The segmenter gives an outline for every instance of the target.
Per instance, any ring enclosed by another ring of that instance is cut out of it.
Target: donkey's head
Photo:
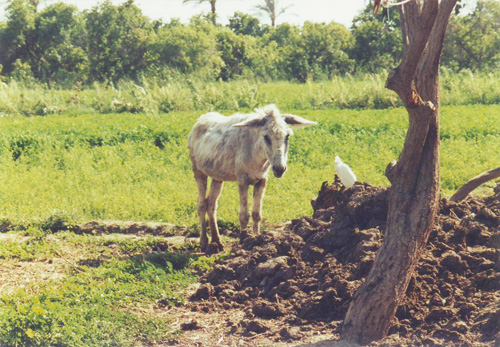
[[[260,141],[265,149],[265,153],[268,160],[271,165],[274,175],[278,178],[282,177],[287,168],[288,145],[289,138],[293,133],[292,128],[296,128],[305,127],[317,124],[317,123],[292,114],[281,114],[276,105],[269,105],[261,109],[256,109],[257,116],[234,125],[236,127],[250,127],[259,131],[259,137],[257,141]]]

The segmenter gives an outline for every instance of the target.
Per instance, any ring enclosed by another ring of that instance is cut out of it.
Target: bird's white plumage
[[[343,163],[341,159],[337,156],[335,158],[335,168],[336,172],[342,183],[346,188],[349,188],[353,186],[356,181],[357,180],[355,175],[351,169],[347,164]]]

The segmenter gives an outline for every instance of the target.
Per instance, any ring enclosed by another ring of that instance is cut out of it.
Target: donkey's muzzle
[[[278,178],[281,178],[285,172],[287,168],[285,167],[287,166],[273,166],[272,168],[274,176]]]

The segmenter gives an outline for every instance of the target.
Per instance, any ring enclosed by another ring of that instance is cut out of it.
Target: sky
[[[350,27],[354,16],[368,3],[368,0],[281,0],[277,3],[284,6],[291,5],[289,9],[277,19],[277,24],[285,22],[302,25],[305,21],[322,22],[329,22],[333,21],[344,24],[345,26]],[[183,22],[187,22],[194,15],[202,13],[206,13],[210,11],[210,5],[207,1],[199,5],[197,0],[184,4],[182,0],[135,0],[136,5],[141,8],[144,14],[151,19],[161,19],[168,22],[171,18],[178,18]],[[219,15],[218,21],[223,24],[228,24],[228,18],[238,11],[250,14],[258,17],[254,8],[256,4],[262,2],[262,0],[217,0],[217,11]],[[80,10],[89,9],[101,2],[97,0],[64,0],[64,2],[76,5]],[[269,18],[264,17],[259,17],[262,23],[270,24]],[[48,4],[56,2],[56,0],[42,0],[41,4]],[[4,4],[1,8],[0,18],[4,19]],[[111,0],[115,4],[120,4],[125,0]],[[4,0],[0,4],[0,5],[6,1]]]

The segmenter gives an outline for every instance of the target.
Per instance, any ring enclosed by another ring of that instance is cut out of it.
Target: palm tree
[[[209,2],[211,6],[212,20],[212,22],[215,26],[216,22],[216,1],[218,0],[183,0],[183,3],[191,2],[195,1],[199,3],[197,4],[200,4],[204,2]]]
[[[285,6],[280,9],[279,6],[279,1],[277,0],[262,0],[260,4],[256,5],[255,7],[261,14],[269,16],[271,20],[272,27],[276,27],[276,20],[278,16],[279,16],[288,10],[292,5]]]

